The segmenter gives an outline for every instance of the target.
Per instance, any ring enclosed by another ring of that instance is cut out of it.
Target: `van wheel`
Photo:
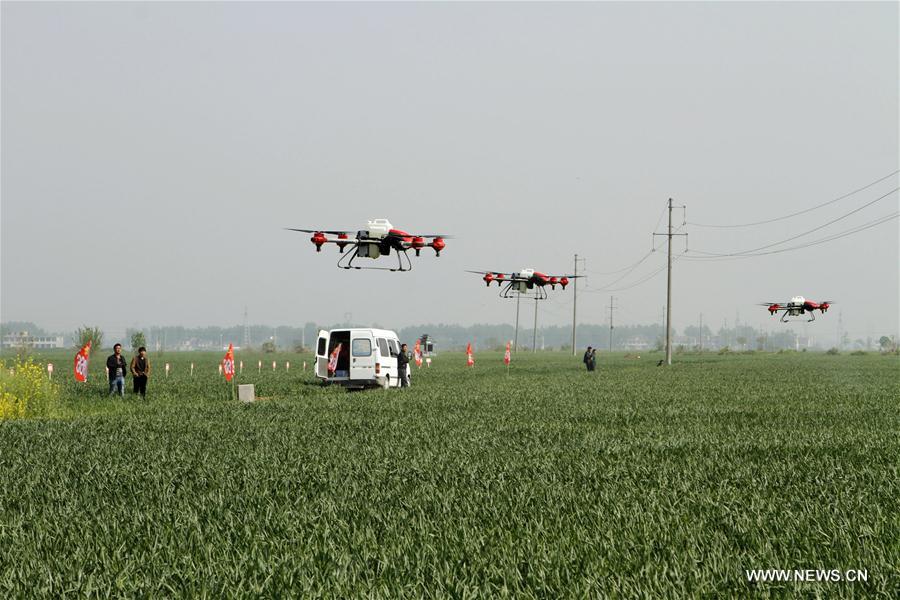
[[[388,374],[384,379],[384,383],[380,384],[383,389],[388,389],[390,386],[390,377]]]

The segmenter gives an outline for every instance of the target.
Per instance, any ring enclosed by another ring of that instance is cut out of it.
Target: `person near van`
[[[398,376],[400,384],[400,387],[409,387],[408,372],[409,358],[408,351],[408,347],[405,343],[401,345],[400,352],[397,358],[397,362]]]
[[[130,368],[133,378],[134,394],[140,394],[143,399],[146,395],[147,384],[150,374],[150,362],[146,354],[146,348],[142,346],[138,350],[138,354],[131,360]]]
[[[595,350],[590,346],[588,346],[583,358],[583,362],[584,362],[588,371],[594,371],[596,364],[595,354]]]
[[[124,398],[126,363],[122,353],[122,345],[117,342],[114,346],[114,353],[108,357],[106,365],[108,371],[109,385],[109,396],[117,391]]]

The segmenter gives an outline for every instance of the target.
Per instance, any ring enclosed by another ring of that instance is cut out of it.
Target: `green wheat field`
[[[266,597],[641,598],[781,596],[900,597],[900,361],[897,356],[795,353],[738,355],[679,355],[673,368],[656,367],[661,353],[598,355],[598,371],[587,374],[579,358],[559,352],[515,354],[508,374],[500,353],[477,352],[475,368],[466,368],[464,354],[437,355],[431,367],[413,371],[412,389],[354,392],[319,385],[299,354],[236,354],[245,363],[238,382],[256,384],[257,403],[239,403],[216,369],[222,354],[172,353],[156,357],[146,402],[128,393],[124,400],[105,397],[105,352],[92,356],[90,382],[77,385],[71,374],[74,351],[36,356],[38,363],[54,362],[60,397],[44,417],[0,421],[0,597],[44,596],[151,597]],[[867,582],[748,583],[746,569],[866,569]]]

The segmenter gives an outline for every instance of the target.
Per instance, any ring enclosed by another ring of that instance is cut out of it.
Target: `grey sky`
[[[394,327],[423,322],[512,322],[515,309],[463,269],[572,271],[574,252],[585,257],[591,275],[581,292],[617,278],[595,274],[632,264],[646,253],[667,197],[686,205],[689,223],[738,223],[772,218],[825,202],[894,171],[898,163],[898,5],[894,3],[444,3],[252,3],[2,3],[2,320],[32,320],[52,330],[97,323],[114,334],[136,324],[239,324],[246,304],[253,323],[338,322],[351,312],[354,320]],[[808,331],[834,337],[840,312],[853,338],[898,331],[898,228],[896,220],[850,237],[795,252],[725,262],[678,262],[675,269],[674,325],[695,324],[699,313],[716,329],[725,319],[776,328],[757,302],[803,296],[840,302]],[[334,247],[317,254],[306,236],[281,230],[285,227],[359,228],[374,217],[386,217],[403,229],[456,234],[438,260],[425,251],[410,274],[338,271]],[[738,231],[687,228],[690,249],[724,252],[758,247],[820,225],[898,186],[896,177],[858,195],[797,218]],[[657,322],[665,299],[665,273],[617,295],[619,323]],[[897,194],[800,241],[813,240],[898,210]],[[609,292],[579,294],[579,321],[604,323]],[[544,305],[541,324],[571,322],[571,288]],[[635,282],[664,263],[662,252],[652,256],[621,284]]]

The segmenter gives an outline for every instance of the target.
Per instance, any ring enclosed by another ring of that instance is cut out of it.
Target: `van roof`
[[[377,337],[382,337],[395,338],[399,339],[397,333],[391,330],[368,328],[343,328],[339,329],[333,329],[329,331],[329,334],[333,334],[339,332],[352,332],[351,333],[365,332]]]

